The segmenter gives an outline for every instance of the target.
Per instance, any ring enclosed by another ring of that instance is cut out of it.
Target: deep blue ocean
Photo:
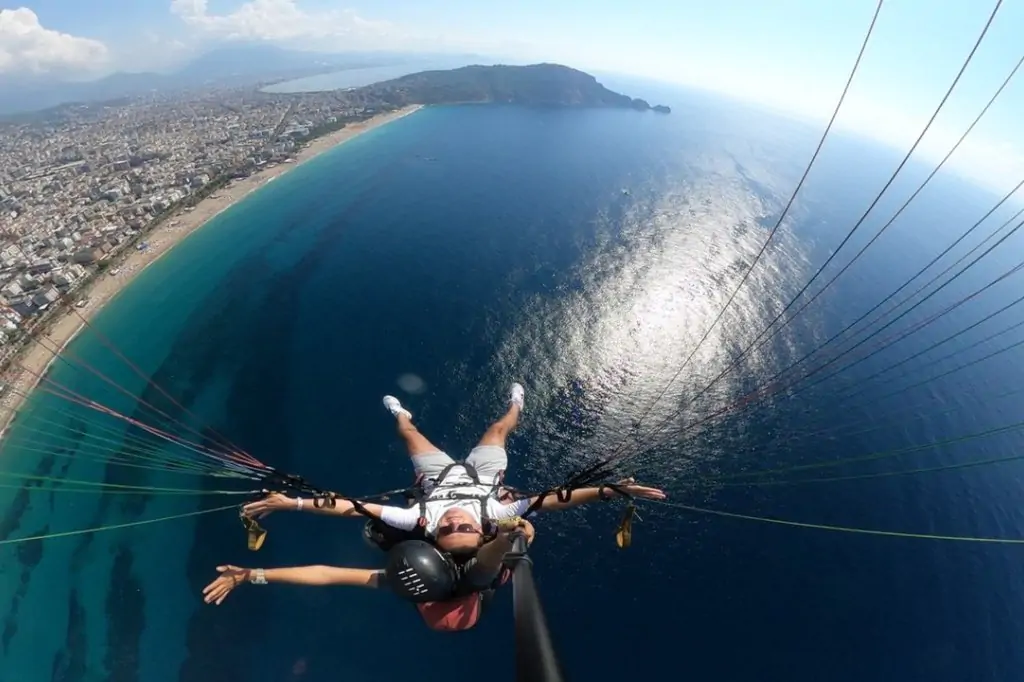
[[[145,400],[194,425],[212,427],[265,463],[351,495],[405,486],[412,474],[380,396],[398,394],[424,433],[455,456],[464,456],[505,405],[510,381],[526,384],[526,412],[510,443],[510,481],[526,489],[550,486],[603,453],[631,454],[622,470],[668,491],[670,502],[749,515],[911,533],[1024,538],[1020,463],[859,480],[748,487],[736,473],[851,457],[961,436],[1019,420],[1020,352],[1011,351],[934,381],[912,385],[1023,338],[1019,329],[971,346],[1021,317],[1016,307],[888,373],[872,375],[962,329],[1020,295],[1017,274],[885,351],[804,392],[778,395],[701,423],[867,311],[984,214],[998,198],[951,175],[940,175],[878,242],[813,305],[698,399],[697,393],[736,358],[834,249],[897,165],[901,154],[843,134],[831,139],[790,217],[714,331],[684,365],[768,234],[821,132],[697,93],[663,93],[648,98],[673,105],[673,114],[470,106],[429,108],[352,140],[298,168],[228,210],[142,274],[94,324],[193,416],[173,405],[87,331],[68,350]],[[1016,680],[1021,667],[1023,547],[860,535],[713,517],[666,506],[641,505],[632,548],[617,550],[613,534],[622,507],[611,504],[538,517],[533,557],[538,586],[568,679],[849,681]],[[385,592],[284,586],[242,587],[219,608],[203,605],[200,592],[220,563],[267,567],[321,563],[362,567],[382,566],[382,555],[362,544],[359,521],[280,513],[266,520],[269,536],[261,552],[248,552],[236,512],[229,511],[145,526],[0,546],[0,682],[232,682],[514,679],[511,590],[475,630],[453,636],[426,631],[414,609]],[[239,487],[239,482],[103,463],[124,424],[51,395],[36,394],[4,441],[3,470],[48,479],[4,479],[0,494],[0,540],[155,518],[237,503],[240,498],[214,494],[97,494],[65,479],[207,491]],[[779,474],[777,480],[854,476],[1013,455],[1021,437],[1007,434],[834,468]],[[1013,238],[977,266],[832,369],[959,300],[1016,263],[1022,241]],[[152,419],[145,407],[72,363],[57,362],[50,379],[125,414]],[[891,215],[930,168],[914,163],[809,293],[829,279]],[[1006,206],[939,264],[950,264],[1013,212]]]

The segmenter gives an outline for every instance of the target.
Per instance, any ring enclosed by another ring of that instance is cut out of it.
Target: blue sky
[[[557,61],[585,69],[620,72],[720,91],[815,120],[827,116],[840,91],[875,7],[875,0],[544,0],[518,0],[500,3],[472,0],[0,0],[0,74],[63,72],[81,77],[115,69],[135,70],[168,68],[208,47],[233,40],[263,40],[287,46],[328,51],[351,49],[406,49],[485,53],[519,61]],[[993,0],[887,0],[840,124],[894,144],[907,145],[921,128],[967,54],[995,4]],[[922,151],[940,156],[975,115],[1024,52],[1019,28],[1024,27],[1024,0],[1005,0],[987,39]],[[1014,122],[1024,113],[1024,76],[1021,72],[957,158],[960,167],[995,188],[1011,187],[1024,175],[1024,126]]]

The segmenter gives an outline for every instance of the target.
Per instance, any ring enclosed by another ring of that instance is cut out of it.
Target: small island
[[[450,70],[424,71],[357,89],[356,93],[368,99],[386,102],[396,107],[418,104],[500,103],[540,106],[629,108],[641,111],[652,110],[661,113],[670,113],[669,107],[661,105],[652,107],[647,101],[617,93],[601,85],[593,75],[561,65],[546,63],[526,66],[468,66]]]

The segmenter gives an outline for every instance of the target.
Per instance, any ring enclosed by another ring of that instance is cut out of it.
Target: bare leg
[[[524,403],[524,388],[518,383],[512,383],[508,409],[504,416],[490,426],[466,459],[466,463],[474,468],[482,480],[493,481],[495,485],[499,485],[508,466],[508,459],[505,447],[508,435],[517,425]],[[508,491],[504,488],[499,488],[499,500],[502,496],[501,493]]]
[[[516,427],[521,409],[517,404],[511,403],[507,412],[503,417],[489,427],[480,440],[477,446],[498,446],[504,448],[508,434]]]
[[[431,443],[426,437],[421,434],[412,422],[411,418],[403,413],[396,415],[398,433],[406,445],[409,456],[413,457],[424,454],[441,452],[440,448]]]

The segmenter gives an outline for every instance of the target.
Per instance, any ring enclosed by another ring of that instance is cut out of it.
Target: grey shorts
[[[475,446],[464,462],[474,467],[482,484],[493,484],[496,480],[497,476],[506,470],[508,462],[506,450],[502,447],[491,445]],[[437,451],[413,456],[411,458],[416,474],[428,479],[435,478],[448,466],[456,462],[444,452]]]

